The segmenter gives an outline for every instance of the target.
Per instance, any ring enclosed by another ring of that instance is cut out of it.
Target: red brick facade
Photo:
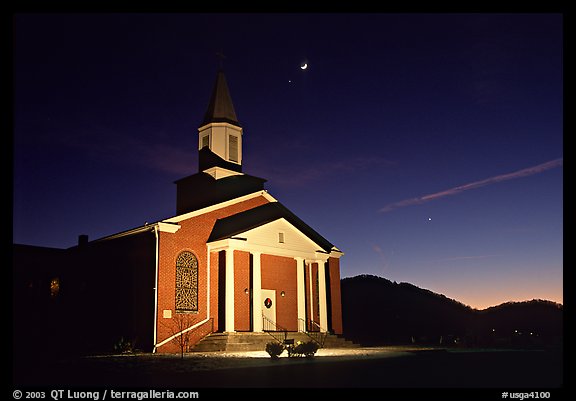
[[[329,313],[331,313],[331,325],[332,331],[336,334],[343,334],[341,299],[340,276],[340,262],[339,258],[330,257],[328,262],[329,276],[330,279],[329,286],[331,307]]]
[[[156,352],[180,352],[178,337],[168,340],[186,327],[211,319],[187,336],[189,341],[187,347],[191,346],[211,331],[224,331],[225,287],[226,251],[210,252],[209,256],[207,242],[217,220],[254,208],[269,202],[263,195],[183,220],[178,222],[180,228],[175,233],[159,232],[157,300]],[[252,290],[253,258],[260,255],[261,289],[276,290],[276,324],[292,332],[299,329],[298,313],[297,268],[302,269],[305,287],[306,318],[319,322],[318,263],[312,263],[312,288],[310,288],[310,263],[297,266],[296,258],[257,253],[253,255],[246,251],[234,250],[234,331],[253,331]],[[198,310],[184,313],[175,311],[176,271],[176,261],[179,254],[184,251],[190,252],[196,257],[198,264],[197,286]],[[338,258],[330,258],[326,266],[327,273],[326,292],[331,298],[328,302],[328,309],[330,328],[334,333],[342,334],[342,317],[340,303],[340,291],[339,262]],[[310,302],[313,303],[313,313],[310,317]]]
[[[248,252],[240,251],[234,251],[234,296],[235,300],[234,304],[235,318],[234,326],[236,331],[251,331],[251,315],[250,311],[251,307],[250,298],[250,255]]]
[[[268,200],[261,196],[178,222],[181,227],[176,233],[159,232],[159,239],[157,311],[156,344],[160,343],[177,332],[178,325],[175,309],[175,273],[176,259],[182,251],[192,251],[198,260],[198,312],[186,313],[192,316],[191,320],[195,323],[200,322],[207,318],[207,260],[207,242],[216,220],[265,204]],[[213,252],[210,257],[216,259],[211,261],[210,279],[211,283],[210,294],[212,299],[210,316],[215,318],[214,327],[218,327],[217,313],[218,309],[218,254]],[[156,351],[161,352],[179,352],[179,346],[176,341],[170,341]],[[164,318],[164,310],[170,310],[172,318]]]
[[[306,315],[307,327],[308,330],[316,330],[316,328],[310,325],[310,321],[319,322],[319,309],[318,286],[318,270],[317,263],[306,264],[304,275],[305,283],[306,304],[305,317]]]
[[[262,282],[262,289],[276,290],[276,323],[281,327],[291,331],[297,331],[298,327],[297,314],[297,296],[296,259],[290,258],[261,254]],[[284,296],[281,296],[282,292],[284,292]]]

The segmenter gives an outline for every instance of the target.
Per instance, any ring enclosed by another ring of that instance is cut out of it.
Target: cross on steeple
[[[222,51],[218,51],[220,52],[216,52],[216,55],[219,60],[219,69],[222,70],[223,70],[223,64],[224,60],[226,57],[223,53]]]

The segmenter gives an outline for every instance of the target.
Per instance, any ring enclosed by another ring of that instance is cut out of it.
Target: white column
[[[261,253],[259,252],[252,253],[253,257],[253,263],[252,270],[253,268],[252,283],[252,299],[253,303],[252,305],[253,317],[252,315],[253,323],[253,332],[262,332],[263,330],[262,306],[261,291]]]
[[[327,298],[325,274],[325,265],[324,261],[318,260],[318,269],[319,291],[319,310],[321,331],[326,331],[328,326],[327,315]]]
[[[295,257],[296,263],[297,293],[297,308],[298,326],[299,330],[305,331],[306,329],[305,320],[306,316],[305,311],[305,296],[304,263],[304,259],[300,257]]]
[[[226,258],[225,281],[225,332],[235,332],[234,325],[234,255],[234,250],[230,248],[226,250]]]
[[[314,289],[313,280],[313,269],[311,261],[308,265],[309,271],[309,303],[310,309],[309,313],[310,321],[314,321],[314,306],[313,287]]]

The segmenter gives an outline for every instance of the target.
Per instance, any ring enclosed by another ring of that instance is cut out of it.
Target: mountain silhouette
[[[451,346],[479,346],[533,348],[559,346],[562,340],[563,320],[563,306],[554,302],[542,300],[534,300],[522,302],[509,302],[482,310],[477,310],[445,296],[407,283],[397,283],[371,274],[341,279],[342,307],[344,330],[346,337],[365,345],[408,344],[421,344]]]

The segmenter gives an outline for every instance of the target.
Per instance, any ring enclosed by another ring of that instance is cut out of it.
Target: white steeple
[[[202,123],[198,129],[199,133],[200,170],[212,175],[217,179],[232,175],[242,174],[242,129],[238,121],[230,95],[224,72],[219,70],[211,99]]]

